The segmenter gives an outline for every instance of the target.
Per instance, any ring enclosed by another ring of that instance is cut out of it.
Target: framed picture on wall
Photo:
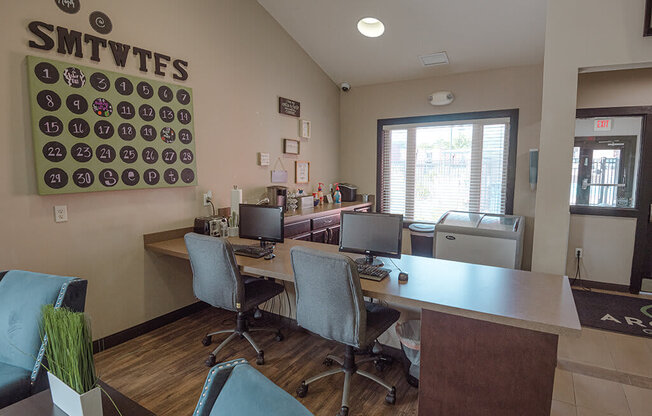
[[[652,36],[652,0],[646,0],[644,19],[644,29],[643,36]]]
[[[310,162],[306,161],[295,161],[295,183],[300,184],[306,184],[310,182]]]
[[[302,138],[310,138],[311,134],[311,122],[308,120],[300,120],[299,125],[299,136]]]
[[[300,152],[300,143],[298,140],[288,139],[284,139],[283,142],[283,153],[285,154],[289,154],[298,155]]]

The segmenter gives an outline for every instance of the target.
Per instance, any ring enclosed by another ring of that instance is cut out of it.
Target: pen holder
[[[238,237],[239,233],[239,227],[228,227],[228,236],[231,237]]]

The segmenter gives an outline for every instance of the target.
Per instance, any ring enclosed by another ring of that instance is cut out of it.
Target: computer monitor
[[[284,220],[283,207],[246,204],[239,204],[239,214],[240,218],[239,225],[239,236],[243,238],[259,240],[261,247],[264,247],[266,242],[277,242],[282,243],[284,240]]]
[[[383,266],[383,261],[374,258],[374,256],[401,258],[402,240],[403,216],[396,214],[369,213],[348,211],[341,211],[341,222],[339,251],[364,254],[364,258],[355,260],[360,263],[371,264],[375,266]]]

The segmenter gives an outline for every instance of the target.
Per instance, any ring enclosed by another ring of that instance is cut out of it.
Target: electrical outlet
[[[583,256],[583,249],[581,248],[575,248],[575,258],[582,258]]]
[[[212,200],[212,191],[209,190],[209,191],[203,194],[203,206],[208,206],[210,205],[208,201],[211,200]]]
[[[68,220],[67,208],[66,204],[61,206],[54,206],[54,210],[55,222],[58,223],[63,222],[67,222]]]

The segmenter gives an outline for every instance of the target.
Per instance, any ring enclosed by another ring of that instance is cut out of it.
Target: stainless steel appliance
[[[283,207],[284,211],[286,210],[287,191],[287,187],[283,186],[267,186],[267,196],[269,200],[269,205],[274,206],[278,206]]]

